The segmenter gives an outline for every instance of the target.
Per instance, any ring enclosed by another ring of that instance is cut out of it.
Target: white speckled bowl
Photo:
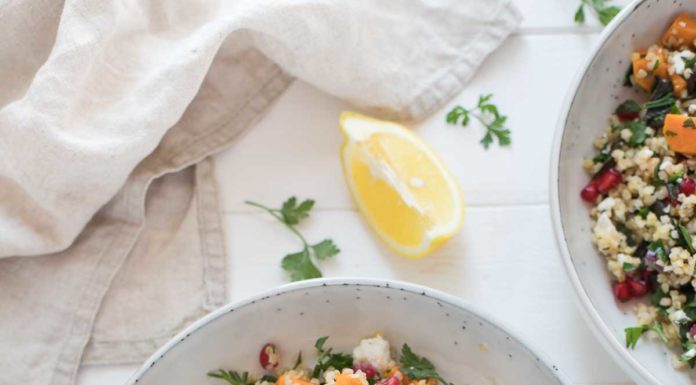
[[[570,384],[562,380],[557,368],[543,360],[495,323],[455,297],[430,289],[405,283],[366,279],[329,279],[308,281],[284,286],[260,296],[221,308],[198,321],[174,338],[151,357],[128,383],[142,385],[186,385],[195,384],[224,385],[218,380],[206,377],[208,371],[223,368],[261,373],[257,355],[264,342],[273,341],[278,345],[282,356],[281,366],[291,366],[297,351],[301,349],[306,358],[314,359],[313,345],[317,337],[330,335],[327,345],[348,352],[362,338],[380,331],[397,347],[406,341],[417,352],[430,358],[444,377],[458,385],[481,385],[502,384],[533,385]]]
[[[594,51],[578,76],[561,115],[555,142],[551,174],[551,203],[557,238],[569,276],[577,291],[584,313],[605,346],[633,379],[641,384],[655,384],[683,385],[696,383],[696,370],[674,371],[669,360],[671,352],[656,341],[643,339],[634,351],[625,349],[624,328],[637,324],[631,308],[634,304],[620,305],[614,300],[604,260],[591,245],[588,208],[578,196],[588,179],[581,166],[583,159],[593,154],[592,140],[607,127],[608,118],[619,102],[635,94],[621,84],[630,61],[629,56],[634,49],[645,48],[657,41],[676,15],[685,10],[696,16],[696,1],[678,0],[644,0],[633,2],[605,29]]]

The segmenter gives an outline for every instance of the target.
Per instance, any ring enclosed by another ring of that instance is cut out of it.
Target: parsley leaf
[[[419,356],[413,352],[411,348],[406,343],[402,347],[400,361],[402,367],[401,371],[412,379],[427,379],[431,378],[436,379],[445,385],[453,385],[442,378],[437,372],[434,366],[427,358]]]
[[[314,368],[312,374],[312,378],[320,378],[321,373],[330,368],[332,368],[341,371],[342,369],[352,367],[353,363],[353,359],[351,355],[340,353],[334,353],[332,348],[325,349],[324,345],[329,336],[319,337],[315,343],[315,347],[317,351],[317,363]]]
[[[608,0],[581,0],[581,4],[575,14],[574,19],[576,23],[580,24],[584,23],[585,19],[583,7],[586,5],[593,9],[597,15],[599,20],[601,24],[606,26],[620,11],[619,7],[607,5]]]
[[[299,223],[301,219],[307,218],[309,215],[309,211],[313,208],[315,201],[308,199],[297,205],[296,197],[293,196],[283,203],[282,207],[280,211],[285,223],[290,225],[294,225]]]
[[[298,354],[298,355],[292,369],[295,370],[299,368],[301,366],[302,362],[302,353],[301,350]]]
[[[628,144],[633,147],[637,147],[642,145],[646,139],[646,131],[647,127],[644,122],[638,121],[630,121],[625,124],[626,128],[630,130],[632,134]]]
[[[312,260],[312,255],[318,260],[324,260],[341,252],[331,239],[326,239],[314,245],[310,245],[299,231],[295,227],[301,220],[309,216],[309,212],[313,207],[315,202],[310,199],[305,200],[298,205],[296,197],[291,197],[283,203],[280,209],[273,209],[261,204],[255,202],[247,201],[245,203],[261,209],[265,211],[282,223],[299,238],[302,243],[303,247],[301,251],[289,254],[284,257],[281,263],[282,268],[288,272],[292,281],[296,281],[322,277],[321,273]]]
[[[253,379],[249,378],[248,372],[244,372],[240,375],[237,371],[227,371],[220,369],[216,372],[209,372],[208,376],[215,378],[221,379],[226,381],[232,385],[249,385],[254,383]]]
[[[486,150],[497,138],[499,146],[508,146],[511,142],[511,132],[509,128],[505,127],[507,116],[501,115],[496,105],[490,102],[493,94],[480,95],[476,107],[469,109],[460,106],[456,106],[446,114],[446,122],[450,124],[460,124],[465,127],[469,124],[471,116],[473,117],[486,127],[486,133],[480,142]]]
[[[312,249],[316,258],[320,260],[323,260],[339,253],[340,251],[331,239],[326,239],[314,245],[312,245]]]
[[[638,341],[643,334],[648,331],[654,331],[660,338],[663,342],[667,343],[667,338],[664,332],[662,325],[659,321],[653,321],[652,325],[643,325],[636,327],[630,327],[625,329],[626,344],[627,348],[634,349]]]
[[[307,250],[303,250],[299,252],[286,255],[283,259],[281,263],[282,268],[288,272],[292,281],[297,281],[316,278],[319,278],[323,275],[313,263]]]
[[[689,128],[696,129],[696,125],[693,120],[692,118],[687,118],[683,123],[683,127],[685,128]]]
[[[680,362],[684,362],[689,361],[696,357],[696,344],[687,343],[683,348],[687,351],[681,355],[680,354],[679,360]]]
[[[681,224],[677,224],[677,226],[679,237],[680,244],[688,250],[692,254],[696,253],[696,251],[693,246],[692,240],[692,236],[686,227]]]
[[[585,19],[584,8],[584,3],[581,3],[576,12],[574,16],[574,21],[579,24],[580,24],[584,23]]]

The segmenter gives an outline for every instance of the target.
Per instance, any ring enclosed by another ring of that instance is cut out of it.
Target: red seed
[[[632,297],[630,286],[627,282],[615,282],[613,288],[614,293],[617,300],[621,302],[625,302],[629,301]]]
[[[581,194],[582,199],[586,201],[587,202],[594,203],[599,195],[599,191],[598,191],[596,186],[596,182],[593,180],[588,183],[582,190],[580,196]]]
[[[696,182],[692,179],[688,178],[684,178],[680,184],[679,188],[679,192],[687,196],[694,194],[695,191],[696,193]]]
[[[368,363],[362,362],[357,364],[353,365],[353,370],[356,371],[361,370],[365,375],[367,379],[373,379],[375,376],[377,371],[376,370],[373,366]]]
[[[596,183],[597,189],[599,193],[604,194],[608,192],[613,188],[620,184],[623,178],[621,173],[614,168],[610,168],[596,178],[597,182]]]
[[[639,117],[639,112],[627,111],[618,111],[616,112],[617,116],[621,122],[631,121]]]
[[[628,284],[630,291],[631,296],[634,298],[638,298],[643,296],[648,293],[648,288],[646,284],[640,281],[627,277],[625,282]]]
[[[689,334],[692,334],[690,335],[695,336],[696,334],[696,324],[694,324],[694,326],[693,324],[689,330]]]
[[[266,343],[262,348],[259,355],[259,361],[261,365],[264,369],[269,370],[273,369],[277,367],[279,363],[279,355],[277,349],[275,345],[270,343]]]

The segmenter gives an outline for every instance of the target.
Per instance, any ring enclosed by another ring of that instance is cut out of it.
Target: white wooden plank
[[[571,80],[595,39],[596,35],[564,35],[560,36],[517,36],[510,39],[486,61],[469,86],[449,105],[414,127],[439,153],[462,185],[469,205],[483,205],[529,203],[543,203],[547,201],[547,176],[550,158],[550,147],[558,112]],[[342,140],[336,124],[341,111],[352,108],[348,104],[329,96],[302,82],[296,82],[280,99],[265,118],[245,133],[231,148],[217,156],[217,173],[226,212],[244,210],[243,200],[253,199],[274,204],[293,194],[315,198],[320,208],[347,208],[352,206],[343,181],[339,158],[339,147]],[[513,145],[503,150],[496,145],[486,152],[479,143],[484,130],[479,124],[464,128],[445,125],[444,115],[456,102],[468,106],[475,104],[479,94],[494,93],[494,100],[503,112],[509,116],[509,125],[513,132]]]
[[[504,322],[505,326],[523,336],[529,344],[540,349],[566,372],[573,383],[620,383],[629,381],[603,350],[588,329],[574,303],[574,294],[564,271],[554,242],[547,205],[505,208],[472,208],[468,211],[463,233],[430,258],[418,261],[409,261],[394,255],[376,240],[357,213],[350,210],[317,212],[302,228],[304,235],[311,241],[332,237],[342,250],[334,260],[320,264],[320,268],[326,276],[363,276],[406,280],[440,289],[458,296],[486,310]],[[231,294],[235,300],[289,281],[279,265],[283,255],[299,248],[298,241],[281,225],[265,214],[226,214],[230,256]]]

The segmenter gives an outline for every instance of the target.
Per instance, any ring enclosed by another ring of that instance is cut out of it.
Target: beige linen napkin
[[[506,1],[476,0],[423,0],[400,2],[375,0],[135,1],[82,0],[54,1],[9,0],[0,6],[0,79],[0,242],[0,291],[0,384],[73,384],[80,363],[139,362],[181,327],[224,302],[226,273],[224,242],[211,163],[207,157],[232,141],[237,134],[258,119],[295,76],[333,94],[381,114],[404,119],[422,117],[458,93],[480,63],[518,25],[519,15]]]

